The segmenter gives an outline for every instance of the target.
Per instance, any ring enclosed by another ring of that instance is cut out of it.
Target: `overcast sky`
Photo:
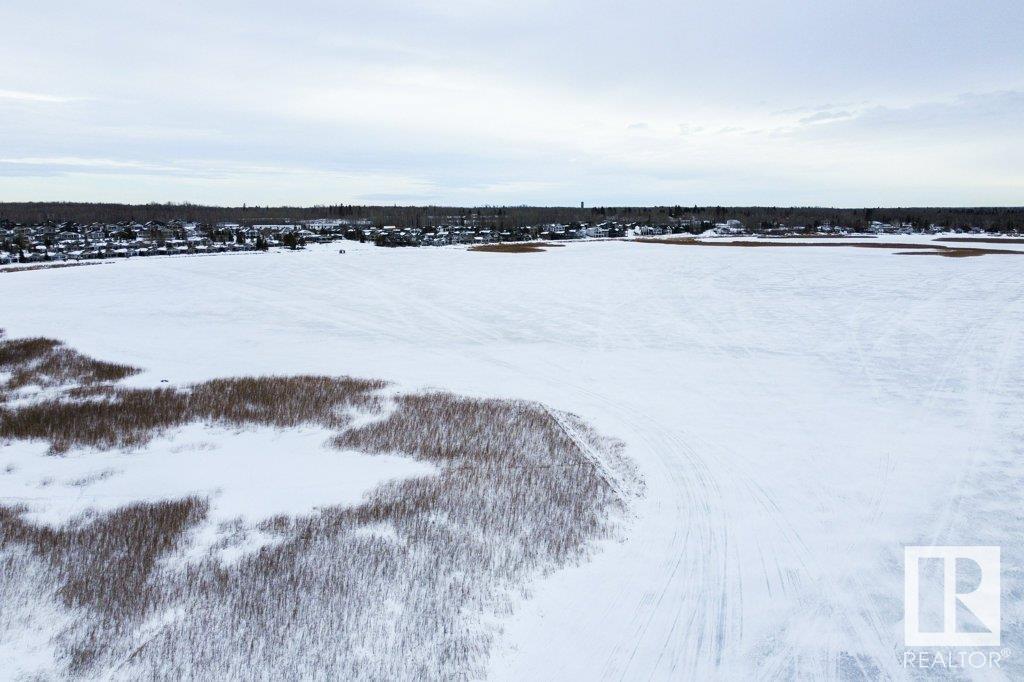
[[[1020,0],[813,0],[809,1],[719,0],[660,2],[442,0],[436,2],[275,0],[150,2],[5,0],[0,6],[0,200],[185,201],[224,204],[400,203],[519,204],[928,205],[1024,205],[1024,3]]]

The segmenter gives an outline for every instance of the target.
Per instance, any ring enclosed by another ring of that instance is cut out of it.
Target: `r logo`
[[[909,647],[971,647],[1000,645],[1001,610],[1000,579],[1000,547],[976,546],[906,546],[905,554],[905,645]],[[921,560],[940,560],[942,569],[942,625],[941,630],[921,631],[921,601],[922,597],[921,588]],[[975,573],[980,569],[980,579],[968,589],[958,585],[958,568],[970,567],[969,561],[976,566],[971,572]],[[970,631],[958,630],[958,611],[965,608],[982,627]]]

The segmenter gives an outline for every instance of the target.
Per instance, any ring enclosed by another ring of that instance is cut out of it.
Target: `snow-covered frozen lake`
[[[1003,560],[1003,648],[1014,654],[994,676],[1024,676],[1024,499],[1024,256],[902,257],[877,249],[710,248],[591,241],[533,254],[472,253],[458,248],[388,250],[355,244],[315,247],[303,252],[128,260],[112,264],[0,275],[1,325],[12,336],[47,335],[92,356],[147,368],[133,383],[185,382],[241,374],[317,372],[387,379],[406,389],[438,387],[473,395],[535,399],[578,414],[605,434],[622,438],[648,483],[625,542],[610,544],[589,563],[546,578],[509,622],[491,663],[494,679],[698,679],[902,677],[904,545],[1002,545]]]

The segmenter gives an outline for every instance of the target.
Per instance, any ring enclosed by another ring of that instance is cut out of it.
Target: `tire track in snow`
[[[943,544],[957,520],[957,512],[962,501],[965,485],[978,467],[982,448],[993,440],[994,425],[991,412],[997,389],[1005,382],[1007,369],[1024,325],[1024,316],[1021,311],[1024,306],[1024,286],[1004,279],[1002,286],[1017,285],[1017,293],[1012,304],[1008,308],[995,312],[983,329],[984,334],[977,326],[973,327],[969,336],[972,345],[976,345],[980,336],[989,337],[989,333],[997,324],[1002,327],[1001,342],[995,356],[995,362],[983,389],[979,388],[976,381],[972,382],[970,403],[973,407],[973,417],[982,430],[972,429],[972,433],[978,433],[985,439],[982,444],[974,443],[968,462],[960,468],[957,478],[931,532],[931,545]]]
[[[724,509],[720,486],[707,465],[683,439],[641,414],[640,410],[574,384],[574,389],[606,407],[627,410],[634,421],[642,423],[636,432],[645,448],[657,457],[658,469],[655,473],[670,484],[673,493],[662,498],[671,505],[672,525],[671,537],[645,537],[639,551],[658,558],[660,569],[652,590],[644,590],[639,600],[634,600],[634,591],[628,584],[610,599],[619,613],[628,608],[627,624],[618,645],[607,653],[601,678],[612,680],[644,679],[649,677],[677,679],[704,679],[715,676],[726,653],[742,634],[742,586],[737,572],[728,570],[736,562],[728,541],[729,520]],[[651,583],[651,575],[638,576],[641,580]]]
[[[634,425],[638,444],[656,457],[658,470],[648,473],[668,480],[675,492],[666,497],[674,502],[672,537],[649,540],[639,550],[658,556],[670,555],[660,572],[660,587],[634,603],[627,603],[633,595],[622,593],[611,601],[632,610],[622,644],[609,652],[602,679],[669,678],[702,679],[719,676],[729,668],[743,669],[740,657],[744,654],[742,552],[757,552],[764,583],[801,598],[813,613],[827,613],[843,607],[856,624],[848,640],[863,654],[855,655],[834,648],[811,660],[801,655],[799,644],[791,639],[780,642],[770,658],[757,661],[765,679],[801,669],[792,667],[803,662],[805,673],[827,676],[841,656],[852,657],[866,678],[880,670],[891,669],[890,652],[881,647],[885,626],[876,610],[861,614],[860,604],[839,604],[829,595],[839,593],[835,585],[816,577],[807,567],[812,558],[802,538],[770,493],[743,471],[743,458],[732,451],[714,461],[715,477],[707,463],[684,438],[644,415],[642,405],[632,406],[574,384],[573,390],[613,410],[627,410]],[[772,547],[771,560],[767,562],[759,539],[746,548],[730,538],[733,521],[743,522],[749,513],[765,516],[774,529],[764,540]],[[734,504],[744,501],[735,519],[727,512],[726,499]],[[663,632],[652,657],[649,638]],[[782,564],[780,556],[796,564],[796,569]]]
[[[737,466],[745,458],[735,451],[728,451],[716,460],[716,465],[727,479],[744,486],[753,499],[757,500],[761,510],[771,521],[775,529],[771,544],[775,558],[773,570],[784,590],[798,595],[806,602],[803,608],[817,614],[829,613],[840,607],[849,615],[850,622],[856,625],[849,634],[849,641],[856,643],[858,649],[867,654],[851,654],[866,678],[876,671],[885,669],[894,672],[890,654],[884,647],[884,625],[876,604],[868,604],[866,611],[863,604],[837,604],[832,596],[845,593],[821,571],[812,572],[807,568],[814,561],[799,534],[771,495]],[[714,332],[702,342],[707,348],[721,355],[737,358],[741,364],[747,360],[756,360],[756,353],[745,341],[702,307],[693,305],[689,296],[684,291],[682,295],[690,308],[701,312],[701,321]],[[757,663],[764,674],[762,679],[770,679],[799,671],[798,662],[808,660],[799,644],[791,637],[774,647],[770,656]],[[821,677],[837,667],[836,661],[843,655],[851,655],[833,647],[822,652],[822,657],[811,659],[811,675]],[[780,554],[797,563],[796,569],[782,567],[778,558]],[[740,508],[746,501],[737,497],[733,504]],[[769,570],[764,570],[765,581],[769,581]],[[794,266],[793,272],[807,285]],[[856,583],[856,576],[845,576]],[[886,465],[891,467],[891,453]],[[756,543],[760,554],[761,548],[759,539]]]

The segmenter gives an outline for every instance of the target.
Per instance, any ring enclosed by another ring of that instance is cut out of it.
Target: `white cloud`
[[[19,102],[40,103],[66,103],[80,100],[82,98],[61,96],[23,91],[0,89],[0,100],[6,100]]]
[[[20,157],[16,158],[0,158],[0,164],[28,166],[48,166],[86,168],[137,169],[157,171],[175,170],[173,166],[162,166],[136,161],[127,161],[103,158],[61,157]]]

